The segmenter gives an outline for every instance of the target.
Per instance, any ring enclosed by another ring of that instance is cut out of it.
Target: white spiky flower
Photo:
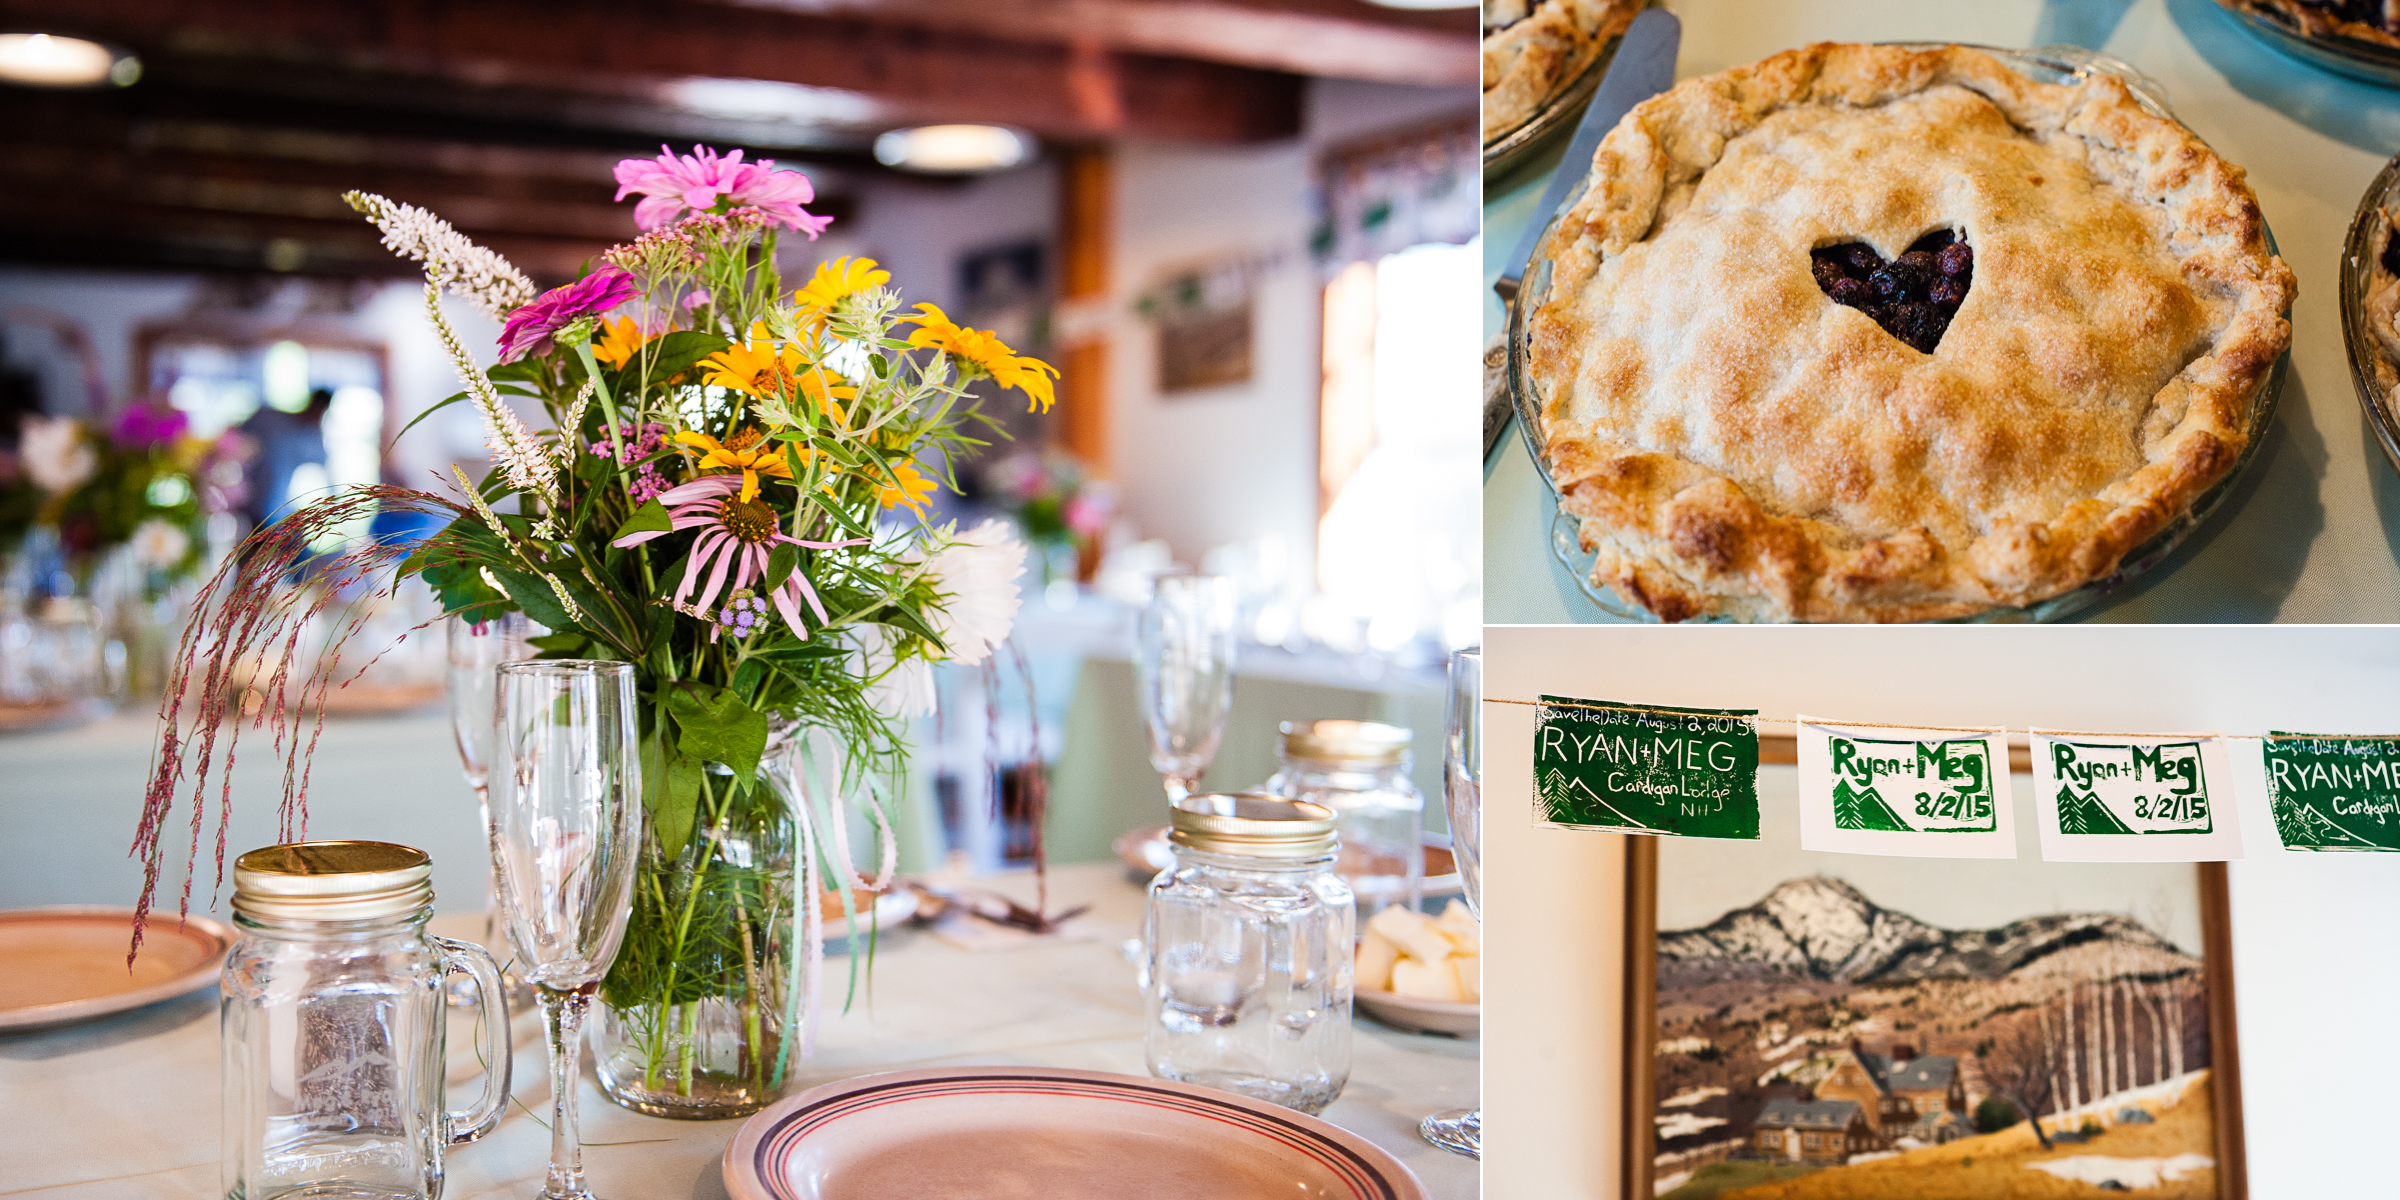
[[[879,624],[866,624],[850,627],[858,645],[858,676],[867,682],[866,699],[872,708],[899,719],[934,715],[938,694],[930,662],[916,655],[895,660],[895,648],[899,638],[889,627]]]
[[[424,264],[433,284],[468,300],[497,320],[534,299],[537,291],[530,279],[497,253],[477,245],[445,221],[426,210],[370,193],[354,191],[345,193],[344,200],[367,217],[383,232],[383,243],[394,252]]]
[[[429,277],[425,297],[432,325],[485,422],[487,451],[502,469],[514,489],[540,497],[544,502],[555,502],[554,478],[560,465],[494,389],[487,375],[475,364],[439,310],[439,284]]]
[[[1016,577],[1023,573],[1027,549],[1006,523],[992,518],[964,533],[951,533],[928,557],[919,550],[908,555],[912,561],[923,561],[940,597],[939,605],[928,614],[934,631],[949,651],[948,660],[964,665],[977,665],[1009,635],[1021,603]]]

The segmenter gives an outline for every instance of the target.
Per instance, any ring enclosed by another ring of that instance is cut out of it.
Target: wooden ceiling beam
[[[1478,79],[1479,18],[1470,8],[1433,11],[1380,8],[1360,0],[949,0],[723,0],[733,4],[799,14],[854,17],[885,23],[977,33],[997,38],[1093,44],[1115,52],[1189,58],[1304,75],[1462,88]]]
[[[646,90],[650,103],[706,115],[758,105],[754,115],[854,132],[936,120],[975,120],[1017,125],[1053,138],[1088,139],[1133,135],[1221,143],[1277,139],[1298,133],[1301,91],[1298,75],[1208,61],[1117,51],[1089,38],[1070,44],[878,23],[851,15],[815,15],[735,7],[695,0],[585,0],[569,14],[537,0],[362,0],[339,4],[301,0],[0,0],[0,19],[15,27],[86,33],[130,45],[169,79],[212,62],[276,63],[277,70],[244,70],[236,82],[261,94],[299,94],[328,78],[377,79],[466,90],[537,89],[604,99]],[[771,94],[709,85],[704,81],[751,81],[794,86]]]

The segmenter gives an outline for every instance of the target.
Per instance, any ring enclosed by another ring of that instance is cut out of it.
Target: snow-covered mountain
[[[1786,881],[1753,906],[1729,912],[1703,928],[1659,934],[1660,960],[1705,967],[1710,961],[1761,965],[1808,978],[1851,983],[1903,983],[1929,979],[1997,979],[2050,954],[2085,943],[2110,940],[2182,954],[2180,950],[2132,918],[2115,914],[2048,915],[2028,918],[1991,930],[1946,930],[1877,905],[1847,883],[1825,876]]]

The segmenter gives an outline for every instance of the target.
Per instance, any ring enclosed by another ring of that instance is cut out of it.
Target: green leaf
[[[767,738],[768,722],[765,714],[748,706],[731,690],[711,685],[686,682],[668,695],[667,706],[680,730],[678,749],[694,758],[723,763],[745,784],[752,781]]]
[[[539,384],[548,382],[543,364],[535,358],[527,357],[514,362],[497,364],[485,371],[486,376],[496,383],[505,381],[516,380]]]
[[[657,498],[653,497],[631,513],[626,520],[611,537],[611,542],[638,533],[647,532],[664,533],[672,531],[672,520],[668,510]]]
[[[648,373],[648,382],[657,383],[689,369],[702,359],[729,347],[731,343],[725,337],[700,331],[685,330],[667,333],[654,343],[655,351],[645,346],[645,353],[654,353]]]
[[[396,442],[410,431],[418,423],[449,405],[468,399],[469,394],[463,391],[454,394],[424,409],[404,425],[392,440]]]
[[[571,632],[564,632],[526,638],[527,644],[543,651],[564,654],[570,654],[584,646],[589,639],[581,633]]]
[[[762,594],[771,594],[782,586],[798,565],[799,548],[789,543],[778,542],[770,554],[762,581],[757,590]]]
[[[564,630],[576,627],[547,583],[531,572],[491,566],[491,574],[499,580],[508,597],[533,620],[553,630]]]
[[[687,757],[667,753],[656,737],[643,741],[640,755],[645,782],[643,800],[650,816],[655,837],[665,857],[672,860],[690,838],[695,824],[703,771],[700,764]]]

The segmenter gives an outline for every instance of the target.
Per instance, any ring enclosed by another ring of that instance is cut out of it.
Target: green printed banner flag
[[[1534,758],[1537,811],[1543,823],[1612,831],[1733,839],[1758,839],[1759,819],[1756,779],[1759,754],[1754,711],[1616,705],[1609,702],[1543,695],[1538,709]]]
[[[1987,732],[1842,725],[1802,716],[1797,719],[1801,841],[1804,850],[1844,853],[1931,857],[2004,859],[2017,857],[2005,733],[1996,727]]]
[[[2400,738],[2327,738],[2276,732],[2263,740],[2265,773],[2278,835],[2287,851],[2400,851]]]
[[[2031,733],[2042,858],[2049,861],[2164,862],[2228,861],[2243,858],[2229,757],[2221,737],[2129,738],[2065,733]]]

